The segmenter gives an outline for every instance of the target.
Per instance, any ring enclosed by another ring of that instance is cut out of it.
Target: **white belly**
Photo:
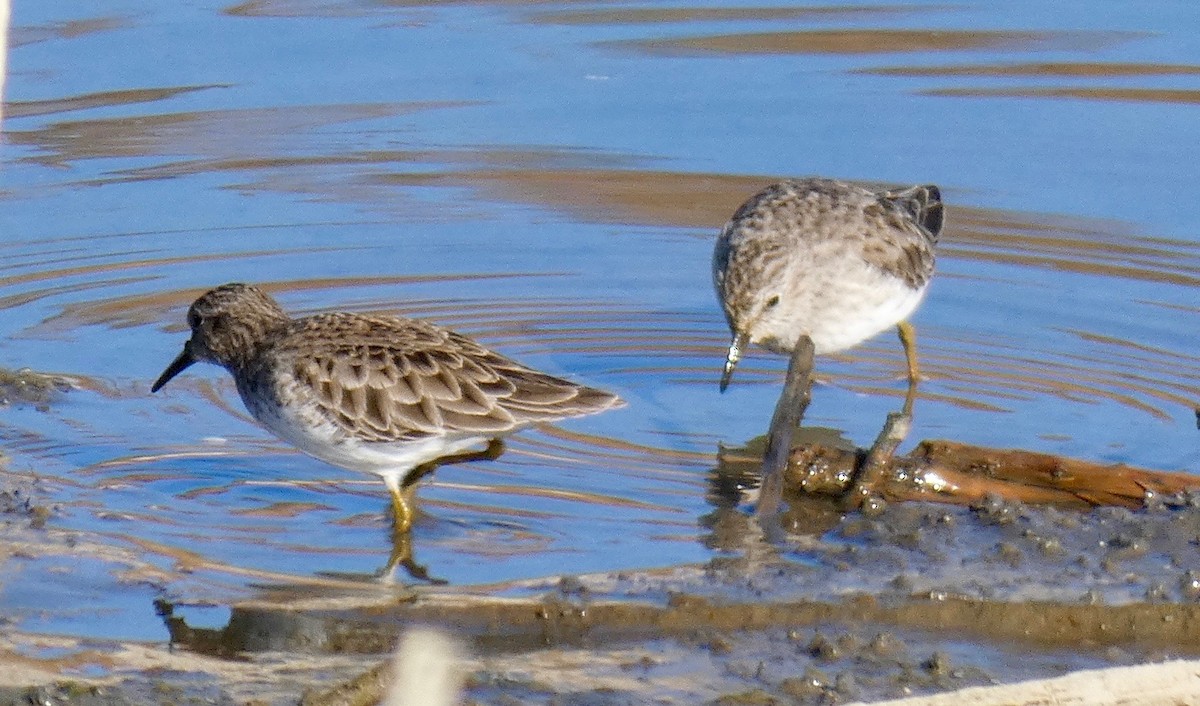
[[[878,278],[841,282],[791,297],[784,297],[777,310],[764,318],[752,333],[752,341],[778,353],[790,353],[803,333],[811,337],[817,354],[833,353],[850,348],[906,319],[917,308],[927,289],[913,290],[902,281],[881,274]]]
[[[442,435],[412,441],[396,442],[363,441],[354,437],[325,418],[314,405],[298,404],[285,406],[254,398],[239,389],[248,411],[265,427],[279,438],[293,445],[302,452],[336,466],[349,470],[387,476],[401,475],[424,463],[486,445],[491,437],[475,435]]]

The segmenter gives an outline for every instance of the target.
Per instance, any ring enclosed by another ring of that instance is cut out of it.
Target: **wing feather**
[[[886,273],[904,280],[914,288],[924,286],[933,273],[935,254],[934,249],[943,224],[943,209],[938,188],[931,185],[896,192],[885,192],[875,195],[875,199],[863,208],[862,215],[878,236],[864,241],[862,255],[865,260]]]
[[[405,441],[445,434],[499,435],[527,424],[592,413],[621,403],[616,396],[528,368],[454,332],[421,321],[368,317],[351,314],[332,314],[299,319],[280,345],[291,348],[294,381],[308,390],[319,408],[348,434],[370,441]]]

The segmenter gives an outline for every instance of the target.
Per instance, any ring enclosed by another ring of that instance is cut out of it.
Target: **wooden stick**
[[[1119,464],[1103,464],[1030,451],[982,447],[945,440],[925,440],[906,456],[894,457],[879,466],[878,492],[885,498],[895,500],[923,500],[967,505],[991,497],[1028,503],[1083,508],[1100,506],[1141,507],[1154,495],[1169,495],[1200,489],[1200,476],[1187,473],[1158,472]],[[783,482],[789,492],[839,498],[846,493],[865,455],[861,452],[812,444],[793,448]]]

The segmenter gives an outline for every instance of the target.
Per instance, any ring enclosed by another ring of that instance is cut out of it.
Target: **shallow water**
[[[1170,470],[1200,471],[1200,356],[1196,348],[1200,247],[1190,189],[1200,159],[1198,6],[1178,2],[1091,10],[1091,4],[848,5],[822,8],[490,2],[444,3],[296,0],[169,4],[128,0],[103,7],[17,2],[0,194],[0,366],[68,373],[79,387],[46,407],[16,404],[0,410],[0,438],[12,484],[38,477],[41,501],[58,506],[48,522],[95,545],[92,563],[10,558],[0,588],[0,615],[23,630],[161,640],[153,598],[217,604],[253,593],[258,582],[317,582],[374,573],[390,555],[383,484],[298,455],[250,422],[224,372],[196,367],[154,396],[147,387],[184,342],[183,309],[204,289],[234,279],[261,283],[297,314],[334,309],[421,316],[449,325],[531,365],[619,392],[627,408],[516,435],[500,460],[446,467],[423,486],[413,552],[432,575],[458,586],[705,561],[722,552],[705,545],[708,479],[719,445],[738,446],[765,431],[786,361],[754,351],[723,396],[715,388],[728,332],[711,290],[709,261],[714,233],[742,199],[775,176],[819,174],[874,183],[939,183],[950,209],[934,286],[915,320],[924,375],[911,441],[934,436]],[[851,353],[823,359],[809,420],[865,445],[903,396],[902,355],[894,336],[882,335]]]

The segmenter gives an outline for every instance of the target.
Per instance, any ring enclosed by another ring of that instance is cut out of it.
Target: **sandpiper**
[[[853,346],[891,326],[897,326],[906,357],[909,383],[902,411],[891,416],[865,460],[847,498],[859,502],[878,485],[884,463],[907,432],[918,373],[913,327],[904,320],[915,310],[925,293],[934,269],[934,249],[943,224],[943,208],[938,187],[930,185],[880,192],[826,178],[786,180],[767,187],[745,201],[724,227],[716,242],[713,259],[714,284],[732,334],[719,389],[724,392],[744,349],[751,342],[791,356],[784,386],[769,427],[757,513],[762,517],[772,517],[779,505],[794,432],[808,404],[814,354],[837,352]]]
[[[913,327],[904,320],[915,310],[926,292],[934,268],[935,246],[943,224],[943,208],[938,187],[929,184],[898,191],[872,191],[859,186],[827,179],[810,178],[783,181],[767,187],[745,201],[724,227],[716,242],[713,259],[714,284],[733,335],[719,386],[724,391],[747,344],[756,343],[776,353],[791,354],[802,334],[810,337],[817,355],[845,350],[890,327],[896,325],[906,354],[909,379],[915,382],[918,374]]]
[[[329,313],[291,319],[270,295],[251,285],[233,283],[220,286],[199,297],[188,310],[187,322],[192,332],[181,353],[151,386],[153,393],[194,362],[203,361],[223,366],[231,373],[247,410],[271,432],[310,455],[339,467],[381,475],[391,494],[396,532],[403,533],[412,525],[415,483],[441,463],[488,454],[477,450],[484,443],[494,457],[501,437],[531,424],[590,414],[623,404],[613,394],[536,371],[488,349],[465,336],[422,320],[343,313]]]

